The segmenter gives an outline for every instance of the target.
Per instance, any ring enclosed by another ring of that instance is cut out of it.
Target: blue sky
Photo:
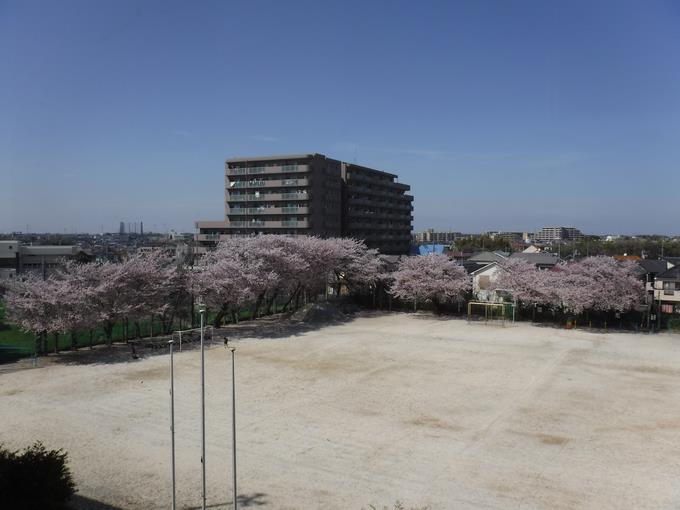
[[[680,232],[680,2],[515,1],[423,2],[287,2],[0,1],[0,230],[62,231],[116,231],[119,221],[144,221],[145,228],[193,230],[193,220],[223,217],[223,162],[226,157],[311,151],[393,172],[413,187],[416,231],[427,227],[473,232],[489,229],[532,230],[548,224],[574,225],[592,233]]]

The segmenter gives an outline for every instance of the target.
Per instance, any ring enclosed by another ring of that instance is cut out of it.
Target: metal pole
[[[200,310],[200,340],[201,362],[201,449],[202,479],[202,510],[206,510],[206,477],[205,454],[205,370],[204,347],[204,315],[205,311],[202,307]]]
[[[230,346],[232,365],[232,460],[233,480],[234,510],[237,510],[238,505],[237,500],[238,493],[237,492],[237,482],[236,459],[236,409],[235,386],[235,348]]]
[[[172,471],[172,510],[176,510],[176,474],[175,451],[175,422],[174,415],[175,417],[174,408],[174,359],[173,352],[174,340],[169,340],[170,350],[170,388],[171,410],[171,424],[170,431],[171,429]]]
[[[180,353],[182,350],[182,332],[180,329],[179,334],[179,347]]]

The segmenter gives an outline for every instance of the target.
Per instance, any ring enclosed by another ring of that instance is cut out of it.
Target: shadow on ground
[[[269,504],[266,493],[259,493],[247,494],[240,494],[237,499],[239,508],[255,507]],[[206,505],[206,508],[217,509],[226,509],[233,508],[233,501]],[[191,507],[185,507],[185,510],[200,510],[202,506],[193,506]]]
[[[120,507],[114,506],[104,503],[95,500],[87,497],[76,494],[71,499],[69,504],[69,508],[73,510],[124,510]]]
[[[361,314],[343,314],[330,318],[314,319],[305,321],[279,315],[229,325],[215,330],[213,335],[206,334],[203,341],[208,345],[223,345],[225,338],[237,340],[245,338],[269,340],[298,336],[327,327],[350,322]],[[168,354],[170,335],[147,339],[135,340],[128,343],[115,343],[111,346],[103,345],[71,351],[60,352],[38,360],[38,366],[44,366],[48,364],[70,364],[77,365],[133,362],[156,355]],[[182,351],[196,349],[200,346],[200,333],[183,334]],[[176,342],[175,349],[180,348]]]

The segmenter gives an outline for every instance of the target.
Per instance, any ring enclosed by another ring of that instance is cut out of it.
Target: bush
[[[0,445],[0,508],[23,510],[57,510],[66,508],[66,504],[75,492],[75,487],[70,470],[67,465],[67,454],[62,450],[48,450],[39,442],[21,451],[10,451]]]

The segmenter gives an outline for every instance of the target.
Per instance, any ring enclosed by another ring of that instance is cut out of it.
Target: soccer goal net
[[[193,329],[178,330],[173,332],[172,339],[181,352],[183,345],[194,344],[200,342],[200,334],[201,328],[191,328]],[[204,344],[214,344],[214,330],[213,326],[204,326],[203,330],[204,332]]]
[[[513,304],[507,303],[479,302],[468,302],[468,313],[467,317],[468,321],[482,321],[486,322],[491,321],[499,322],[504,325],[507,319],[513,319],[513,315],[512,310]]]

